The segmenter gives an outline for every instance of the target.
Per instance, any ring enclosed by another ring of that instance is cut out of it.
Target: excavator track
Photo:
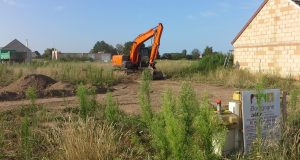
[[[127,75],[129,75],[129,78],[130,76],[132,80],[136,80],[140,79],[140,78],[142,74],[143,70],[124,70]],[[152,80],[164,80],[165,78],[164,74],[163,73],[163,72],[151,69]]]

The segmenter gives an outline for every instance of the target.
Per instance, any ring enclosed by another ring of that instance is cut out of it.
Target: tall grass
[[[247,70],[241,70],[230,67],[224,68],[223,65],[225,57],[216,55],[215,57],[208,56],[198,61],[189,61],[185,60],[177,61],[158,61],[157,66],[158,70],[162,71],[167,77],[176,80],[182,80],[212,84],[243,89],[254,89],[257,83],[263,82],[267,88],[280,88],[283,90],[288,91],[294,88],[294,80],[290,77],[283,78],[278,75],[274,74],[258,73],[252,73]]]
[[[66,81],[77,84],[84,83],[82,84],[87,84],[87,83],[95,85],[111,85],[115,84],[126,75],[119,73],[113,72],[113,68],[110,63],[99,63],[93,62],[95,63],[85,62],[53,62],[36,62],[29,64],[0,64],[0,85],[4,86],[10,83],[23,76],[30,74],[43,74],[51,77],[59,81]]]
[[[63,130],[59,144],[59,148],[62,148],[62,153],[58,157],[58,159],[65,160],[81,160],[85,159],[92,160],[97,160],[102,159],[100,160],[122,159],[122,150],[120,150],[120,147],[122,136],[121,130],[116,129],[111,125],[106,123],[102,124],[97,123],[94,119],[89,119],[88,118],[86,122],[80,121],[72,125],[67,125]]]

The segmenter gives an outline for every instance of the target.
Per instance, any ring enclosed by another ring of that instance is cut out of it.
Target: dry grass
[[[158,60],[156,66],[158,70],[163,72],[168,77],[178,78],[186,73],[186,69],[188,69],[192,64],[196,62],[197,61],[183,60]]]
[[[169,78],[176,80],[184,80],[203,83],[206,83],[242,89],[249,88],[254,88],[258,82],[263,82],[265,87],[270,88],[280,88],[284,90],[288,90],[293,89],[294,85],[291,85],[295,82],[288,77],[284,78],[280,78],[280,76],[276,74],[255,73],[251,73],[247,70],[242,70],[230,68],[224,68],[222,67],[216,70],[205,73],[201,71],[198,71],[192,68],[197,65],[198,61],[180,60],[176,61],[166,60],[162,60],[157,62],[157,69],[161,71]]]
[[[80,121],[69,125],[62,129],[61,137],[61,141],[59,143],[59,147],[62,151],[59,155],[58,159],[65,160],[81,160],[85,159],[94,160],[109,160],[114,159],[118,157],[122,159],[122,154],[120,150],[120,147],[122,136],[121,130],[118,130],[113,127],[113,125],[104,123],[105,124],[100,124],[96,122],[92,119],[88,119],[87,122]]]
[[[112,85],[116,83],[126,75],[118,73],[113,71],[113,68],[110,63],[90,62],[51,62],[44,61],[46,62],[37,62],[30,64],[11,64],[13,65],[5,64],[0,64],[0,86],[5,86],[19,78],[26,75],[33,74],[43,74],[51,77],[59,81],[66,81],[78,84],[81,83],[91,83],[97,85]]]

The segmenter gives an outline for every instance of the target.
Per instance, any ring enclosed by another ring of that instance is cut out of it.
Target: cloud
[[[60,5],[59,5],[55,7],[54,6],[54,10],[59,12],[64,10],[64,6]]]
[[[15,0],[2,0],[2,2],[8,5],[15,6],[17,4]]]
[[[213,11],[204,11],[200,13],[200,16],[203,17],[212,17],[217,16],[217,13]]]

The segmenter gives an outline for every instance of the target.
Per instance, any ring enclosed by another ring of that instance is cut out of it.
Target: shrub
[[[191,67],[191,71],[193,72],[197,72],[208,73],[209,71],[213,71],[217,69],[219,67],[223,66],[226,58],[226,55],[220,54],[214,54],[212,55],[204,56],[198,63]]]

